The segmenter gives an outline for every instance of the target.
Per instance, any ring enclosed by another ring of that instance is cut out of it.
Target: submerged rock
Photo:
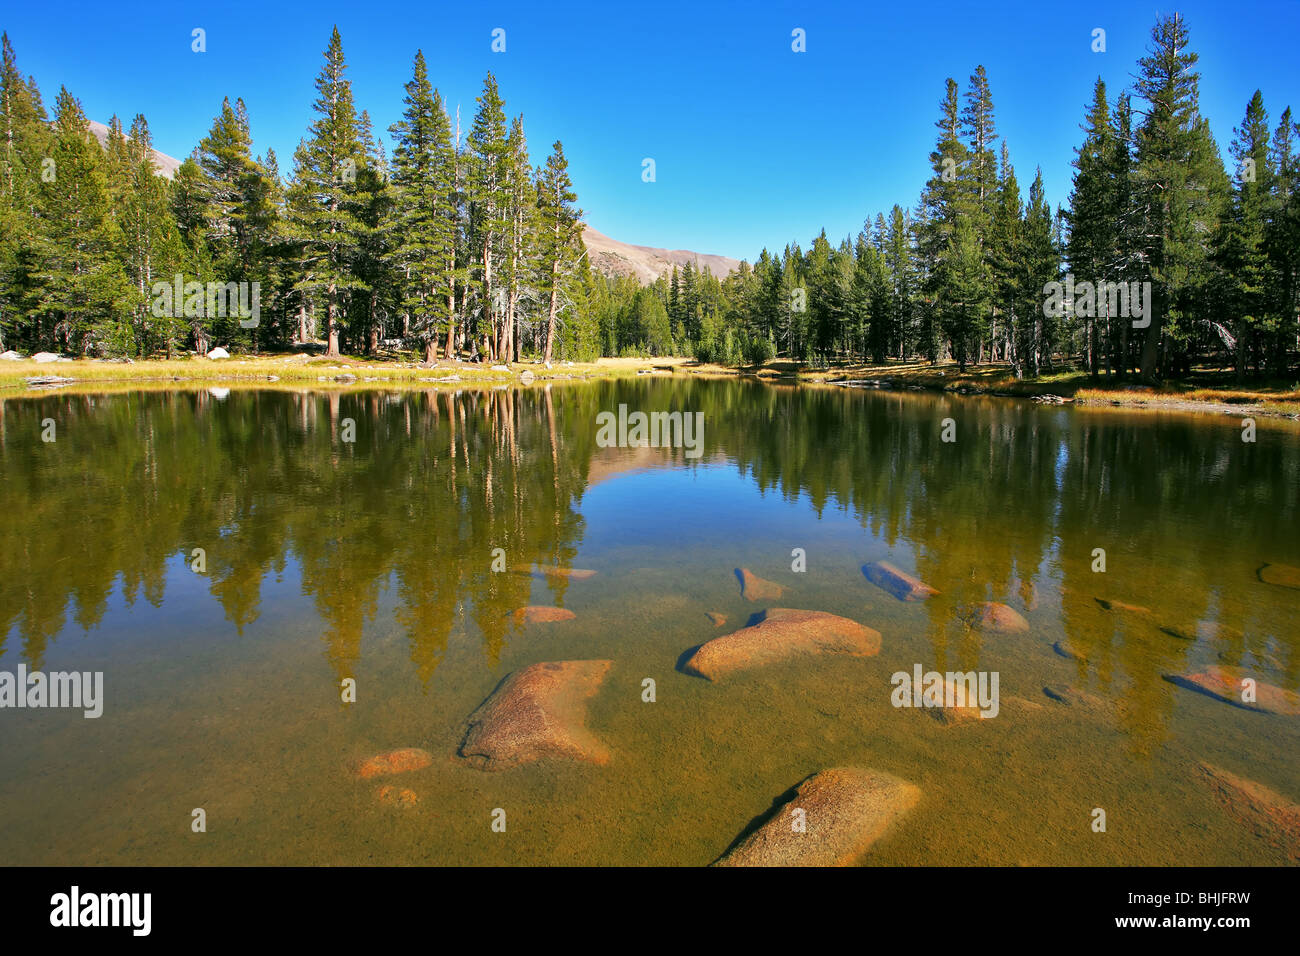
[[[1066,640],[1062,639],[1053,644],[1053,650],[1062,657],[1086,663],[1088,662],[1088,658],[1085,653],[1077,648]]]
[[[1209,641],[1218,640],[1241,641],[1244,637],[1241,631],[1210,621],[1200,621],[1191,626],[1183,625],[1161,626],[1160,631],[1165,634],[1181,640],[1190,641],[1204,640]]]
[[[382,753],[367,759],[359,765],[356,771],[357,776],[364,779],[413,771],[422,769],[432,764],[432,757],[427,751],[416,748],[406,748]]]
[[[1236,668],[1211,666],[1205,672],[1182,675],[1164,675],[1164,679],[1179,686],[1196,691],[1245,709],[1288,716],[1300,716],[1300,695],[1259,680],[1249,673]],[[1247,678],[1255,681],[1253,701],[1243,700],[1246,688],[1242,684]]]
[[[1286,565],[1265,563],[1257,570],[1257,576],[1261,582],[1300,590],[1300,568]]]
[[[1300,861],[1300,806],[1277,792],[1255,781],[1240,777],[1203,761],[1199,766],[1202,778],[1211,788],[1216,799],[1231,817],[1251,828],[1261,839],[1286,853],[1290,859]]]
[[[1095,598],[1097,604],[1106,610],[1114,612],[1143,616],[1148,616],[1152,613],[1150,609],[1144,606],[1133,605],[1122,601],[1110,600],[1099,598]]]
[[[921,791],[916,786],[882,771],[856,768],[832,768],[803,780],[790,800],[781,806],[767,822],[741,841],[714,864],[720,866],[848,866],[857,860],[897,821],[918,803]]]
[[[550,577],[562,577],[574,580],[585,580],[595,576],[597,571],[589,569],[582,569],[564,568],[556,566],[538,566],[534,569],[532,565],[518,565],[513,569],[519,572]]]
[[[415,806],[418,802],[418,796],[415,791],[408,788],[400,788],[386,785],[379,788],[376,793],[376,800],[383,804],[404,809],[408,809]]]
[[[865,565],[862,570],[867,579],[888,592],[901,601],[923,601],[939,593],[937,590],[885,561],[879,561]]]
[[[609,659],[536,663],[510,674],[469,718],[459,754],[481,770],[500,770],[547,758],[571,759],[599,764],[609,763],[609,749],[586,728],[586,701],[598,691],[612,663]]]
[[[987,602],[964,608],[961,613],[963,619],[972,627],[1003,633],[1027,633],[1031,628],[1025,618],[1009,606],[995,602]]]
[[[726,624],[727,620],[726,616],[716,612],[706,612],[707,619],[716,626],[722,626]]]
[[[527,606],[512,612],[515,623],[521,625],[526,622],[535,623],[543,623],[563,621],[573,619],[577,616],[571,611],[563,608],[548,606]]]
[[[951,725],[973,721],[978,722],[983,719],[982,713],[977,696],[973,697],[967,695],[965,687],[958,687],[955,682],[945,677],[943,682],[944,706],[926,707],[925,712],[932,718],[945,725]],[[955,701],[953,706],[946,706],[949,700]]]
[[[1043,692],[1049,699],[1063,705],[1088,710],[1107,708],[1109,704],[1105,698],[1087,691],[1075,687],[1058,684],[1044,686]]]
[[[858,657],[872,656],[880,652],[881,633],[849,619],[818,611],[773,608],[764,612],[757,623],[702,644],[682,667],[685,672],[713,680],[735,671],[782,661],[796,657],[829,654],[840,654]]]
[[[761,578],[744,568],[738,568],[735,572],[741,583],[741,592],[743,597],[753,602],[775,600],[780,599],[787,588],[783,586]]]

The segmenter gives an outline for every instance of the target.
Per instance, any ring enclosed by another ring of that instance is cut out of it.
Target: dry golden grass
[[[429,368],[402,362],[351,356],[330,357],[299,355],[238,356],[218,361],[196,358],[125,363],[90,360],[38,364],[30,361],[0,362],[0,394],[29,391],[29,378],[71,378],[73,390],[121,391],[136,388],[173,388],[217,384],[239,387],[396,388],[429,388],[518,383],[524,370],[531,371],[538,383],[620,377],[665,370],[708,377],[744,375],[782,384],[822,384],[858,380],[881,380],[933,390],[955,390],[1014,397],[1053,395],[1084,405],[1215,411],[1248,409],[1274,415],[1300,415],[1300,388],[1293,384],[1266,384],[1248,389],[1232,384],[1205,384],[1221,377],[1218,373],[1200,371],[1190,382],[1166,384],[1158,388],[1100,386],[1083,371],[1068,369],[1021,381],[1007,363],[986,363],[960,371],[955,363],[893,362],[882,364],[843,363],[820,368],[786,359],[775,359],[759,367],[734,368],[697,362],[683,357],[643,358],[602,358],[592,363],[556,364],[548,370],[539,362],[514,363],[509,371],[493,371],[491,365],[444,360]]]

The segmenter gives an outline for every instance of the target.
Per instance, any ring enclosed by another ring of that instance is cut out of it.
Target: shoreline
[[[641,358],[603,358],[593,362],[553,363],[549,369],[539,361],[492,365],[445,359],[431,364],[346,356],[329,357],[294,354],[210,360],[196,357],[171,360],[116,361],[93,359],[63,359],[38,363],[28,359],[0,362],[0,398],[33,397],[53,391],[76,393],[184,388],[202,386],[356,389],[380,388],[429,389],[544,385],[654,375],[679,375],[749,379],[769,384],[927,392],[1016,399],[1094,409],[1180,412],[1207,415],[1260,416],[1300,421],[1300,389],[1253,390],[1227,385],[1218,387],[1179,382],[1150,387],[1093,380],[1084,373],[1067,372],[1030,380],[1015,380],[1005,364],[972,366],[962,373],[953,365],[898,364],[879,366],[845,366],[817,369],[786,360],[775,360],[760,368],[733,368],[698,363],[687,357]]]

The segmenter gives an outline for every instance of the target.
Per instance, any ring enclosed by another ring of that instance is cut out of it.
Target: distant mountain
[[[691,261],[697,269],[707,266],[715,277],[722,278],[739,267],[739,260],[719,255],[705,254],[687,250],[672,250],[627,244],[611,238],[586,225],[583,236],[592,266],[598,272],[611,277],[634,276],[641,285],[650,284],[676,266],[680,268]],[[151,153],[159,174],[169,179],[173,178],[182,161],[153,149]],[[110,128],[104,124],[90,120],[90,128],[102,146],[106,146]]]
[[[174,158],[160,152],[155,149],[151,149],[151,157],[158,170],[158,173],[166,178],[171,179],[182,162]],[[107,125],[91,120],[89,124],[91,130],[101,145],[106,148],[110,130]]]
[[[589,226],[584,226],[583,238],[593,269],[608,276],[633,276],[642,284],[652,283],[675,265],[681,268],[689,261],[698,269],[707,266],[715,277],[722,278],[739,267],[740,261],[729,257],[699,253],[687,250],[673,250],[625,244],[603,234]]]

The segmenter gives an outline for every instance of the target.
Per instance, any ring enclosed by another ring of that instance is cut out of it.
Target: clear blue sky
[[[945,77],[954,76],[963,88],[978,63],[987,66],[1000,134],[1006,137],[1023,190],[1041,164],[1051,202],[1065,203],[1083,114],[1098,74],[1115,91],[1129,84],[1158,11],[1183,11],[1200,61],[1202,106],[1224,153],[1254,89],[1262,90],[1272,125],[1288,102],[1300,115],[1300,0],[1048,3],[912,2],[897,3],[573,2],[249,3],[12,3],[1,16],[23,71],[36,77],[48,106],[64,83],[95,120],[145,113],[160,151],[183,158],[207,131],[224,95],[247,101],[257,151],[274,146],[287,176],[294,147],[312,118],[313,85],[333,23],[341,30],[358,108],[368,108],[379,131],[397,119],[414,51],[423,47],[433,81],[468,126],[485,72],[495,71],[510,114],[522,112],[534,164],[541,163],[556,137],[564,142],[581,203],[592,226],[622,241],[749,258],[794,239],[805,245],[823,225],[834,240],[857,232],[865,215],[915,201],[925,179]],[[192,28],[207,30],[207,53],[191,53]],[[806,30],[807,53],[791,52],[791,30]],[[506,53],[491,52],[491,30],[506,29]],[[1090,50],[1094,27],[1107,30],[1107,52]],[[644,157],[656,160],[657,182],[641,182]]]

